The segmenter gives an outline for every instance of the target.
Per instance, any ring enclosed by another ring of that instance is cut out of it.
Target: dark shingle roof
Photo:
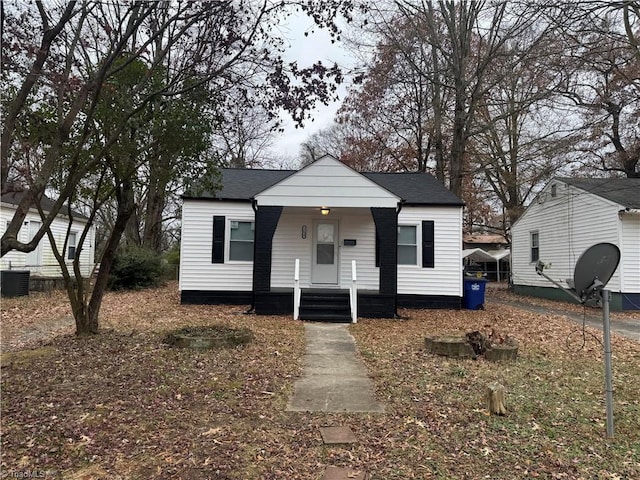
[[[559,178],[559,180],[601,197],[617,203],[627,208],[636,209],[640,208],[640,178],[611,178],[607,179],[601,178]]]
[[[1,197],[1,202],[13,205],[18,205],[27,194],[26,190],[3,193]],[[55,201],[45,196],[40,200],[40,204],[44,212],[48,212],[52,210],[53,206],[55,205]],[[71,209],[72,216],[79,219],[89,219],[85,215],[75,210]],[[69,211],[67,206],[63,206],[60,210],[61,214],[68,215]]]
[[[404,200],[406,204],[427,205],[452,205],[463,206],[464,202],[450,191],[434,177],[427,173],[364,173],[363,175]]]
[[[256,195],[267,188],[279,182],[295,172],[290,170],[272,170],[250,169],[220,169],[221,178],[220,181],[221,189],[213,194],[209,191],[195,197],[196,198],[212,198],[224,200],[249,200]],[[185,198],[195,198],[188,195]]]
[[[404,200],[407,205],[435,205],[464,206],[463,202],[430,174],[424,173],[363,173],[363,175],[382,187]],[[214,194],[206,193],[196,196],[185,195],[185,198],[213,198],[221,200],[242,200],[246,201],[268,188],[297,172],[292,170],[227,169],[221,169],[221,189]]]

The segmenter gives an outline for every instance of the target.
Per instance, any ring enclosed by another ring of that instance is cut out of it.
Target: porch
[[[332,207],[329,215],[321,213],[321,208],[268,206],[255,207],[255,251],[252,276],[253,282],[253,303],[257,314],[293,314],[295,319],[302,308],[299,319],[326,320],[333,316],[340,320],[349,315],[355,323],[358,316],[377,317],[394,317],[396,310],[397,278],[397,208],[358,208]],[[317,298],[310,301],[311,294]]]
[[[337,316],[339,321],[350,321],[351,310],[349,303],[350,289],[304,288],[301,292],[301,309],[300,320],[317,320],[330,321]],[[294,315],[294,288],[276,287],[268,292],[254,292],[254,306],[256,314],[265,315]],[[368,318],[393,318],[395,314],[395,295],[383,294],[375,290],[357,290],[357,316]],[[313,316],[304,311],[304,300],[314,297],[312,312],[317,313],[323,318],[308,318]],[[343,305],[349,308],[347,312],[342,308],[337,312],[335,308],[335,299],[340,296],[344,301]],[[350,318],[343,317],[346,312]],[[342,315],[330,315],[338,312]]]

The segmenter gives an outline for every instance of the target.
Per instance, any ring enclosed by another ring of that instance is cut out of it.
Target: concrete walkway
[[[287,411],[334,412],[383,412],[385,407],[374,398],[373,385],[364,366],[356,356],[356,344],[348,329],[348,325],[340,324],[304,323],[307,347],[304,359],[304,375],[294,384],[294,393],[287,406]]]

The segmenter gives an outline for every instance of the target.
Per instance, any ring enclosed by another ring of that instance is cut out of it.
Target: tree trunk
[[[99,327],[99,323],[98,318],[102,300],[108,284],[109,274],[115,257],[116,251],[130,218],[134,211],[135,207],[133,186],[130,180],[124,180],[118,197],[118,210],[114,226],[106,246],[100,263],[100,267],[92,293],[88,305],[76,317],[76,334],[81,335],[94,334],[98,333]]]
[[[459,197],[462,197],[465,147],[466,147],[465,129],[466,119],[465,120],[466,113],[464,107],[464,102],[461,95],[456,101],[453,135],[449,166],[449,175],[450,179],[449,188],[452,193]]]
[[[167,180],[169,174],[170,162],[165,152],[158,152],[157,157],[150,162],[150,174],[146,208],[144,219],[144,229],[142,243],[145,247],[150,249],[157,253],[161,253],[163,247],[162,226],[162,220],[166,199]]]
[[[444,153],[442,118],[443,111],[442,91],[440,83],[441,82],[439,68],[438,52],[435,44],[432,44],[432,54],[434,74],[432,107],[434,118],[434,142],[436,169],[436,177],[441,183],[445,183],[446,176],[445,172],[446,168],[445,164]]]
[[[143,239],[143,245],[157,253],[161,252],[163,247],[162,228],[162,216],[165,204],[165,199],[166,185],[159,185],[160,182],[156,182],[149,191],[147,201],[147,206],[145,214],[144,232]]]

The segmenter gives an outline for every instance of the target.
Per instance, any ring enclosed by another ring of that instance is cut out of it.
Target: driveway
[[[566,317],[578,324],[583,324],[583,319],[588,326],[601,330],[603,329],[603,325],[602,310],[587,307],[585,315],[563,307],[563,302],[553,302],[559,305],[556,307],[535,305],[522,300],[504,298],[501,296],[493,296],[491,289],[488,289],[486,294],[488,302],[510,306],[534,313],[558,315]],[[623,312],[616,312],[614,316],[610,316],[611,331],[630,339],[640,342],[640,320],[633,317],[634,313],[627,316]]]

